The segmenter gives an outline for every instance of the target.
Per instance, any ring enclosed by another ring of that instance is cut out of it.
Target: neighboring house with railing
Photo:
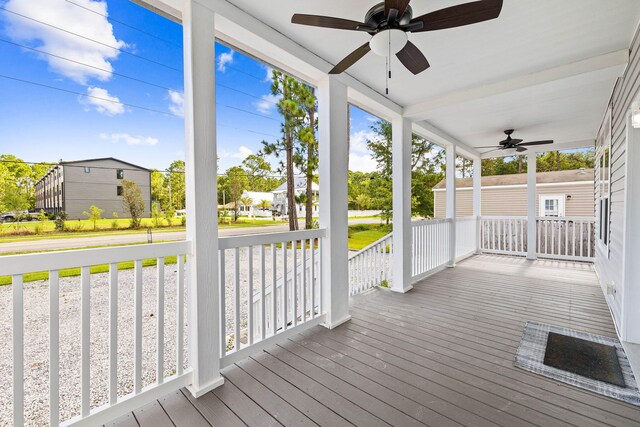
[[[126,179],[135,183],[141,191],[145,206],[144,211],[149,214],[151,199],[150,170],[140,166],[110,157],[72,161],[61,161],[50,169],[35,185],[36,201],[36,209],[56,214],[62,211],[66,212],[68,219],[86,219],[84,212],[89,211],[90,206],[94,205],[104,210],[103,217],[111,218],[114,212],[120,217],[126,217],[130,214],[124,210],[122,194],[123,190],[122,181]]]
[[[276,212],[279,215],[286,216],[288,212],[287,183],[286,181],[272,191],[273,197],[273,201],[272,210]],[[302,177],[296,177],[294,180],[294,190],[296,198],[306,194],[306,178]],[[312,185],[313,196],[314,200],[313,207],[313,215],[317,215],[319,211],[318,209],[319,185],[315,181]],[[304,217],[306,210],[306,204],[304,203],[296,202],[296,210],[298,214],[298,217]]]
[[[536,173],[536,210],[539,216],[554,216],[558,217],[573,216],[594,216],[594,170],[581,168],[577,170],[542,172]],[[483,176],[481,182],[481,211],[483,216],[525,216],[527,212],[527,175],[526,173],[489,176]],[[473,212],[473,178],[456,178],[456,215],[461,216],[470,216]],[[433,187],[434,196],[435,218],[444,218],[446,214],[446,180],[442,180]]]

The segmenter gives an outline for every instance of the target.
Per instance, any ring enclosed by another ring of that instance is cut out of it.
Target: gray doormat
[[[640,406],[640,392],[624,350],[620,342],[616,339],[537,322],[529,321],[525,326],[520,344],[514,360],[514,365],[518,367],[568,384],[635,405]],[[621,372],[626,386],[623,387],[594,379],[544,364],[549,332],[615,347]]]

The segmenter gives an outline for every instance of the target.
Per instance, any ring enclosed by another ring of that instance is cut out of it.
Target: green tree
[[[167,170],[165,187],[167,188],[168,196],[168,205],[175,210],[180,210],[185,208],[186,193],[185,174],[185,162],[182,160],[176,160],[172,162]]]
[[[368,208],[369,207],[371,203],[371,199],[368,195],[363,193],[364,194],[360,194],[355,198],[355,202],[357,206],[358,210],[363,210]]]
[[[101,219],[101,215],[104,211],[105,210],[101,209],[94,205],[90,206],[88,213],[87,211],[83,212],[84,215],[88,217],[88,219],[92,221],[93,222],[93,226],[94,232],[97,228],[97,221]]]
[[[248,197],[241,197],[240,199],[240,203],[245,207],[245,211],[250,212],[250,209],[253,203],[253,199],[247,196]]]
[[[242,162],[242,166],[246,171],[249,183],[248,188],[250,191],[265,192],[270,192],[282,184],[282,180],[272,176],[273,172],[271,163],[270,163],[262,157],[255,154],[251,154]]]
[[[161,172],[156,169],[151,169],[151,202],[154,203],[154,202],[159,204],[162,211],[170,210],[169,198],[169,194],[168,187],[169,181],[163,172]]]
[[[122,195],[123,201],[123,207],[126,212],[128,212],[131,219],[130,224],[130,228],[139,228],[141,223],[141,219],[144,214],[144,200],[140,189],[135,182],[132,181],[126,180],[122,180],[123,191]]]
[[[259,205],[260,209],[264,211],[264,210],[268,210],[271,206],[271,202],[263,199],[264,200],[260,200]]]
[[[229,168],[226,173],[227,178],[226,183],[226,187],[224,190],[229,198],[226,203],[232,202],[234,205],[234,221],[237,221],[239,214],[239,203],[243,193],[248,186],[248,179],[245,170],[239,166],[234,166],[236,167]]]
[[[274,143],[263,141],[263,147],[264,154],[273,155],[279,158],[283,155],[285,159],[281,159],[279,170],[286,172],[289,228],[293,231],[298,229],[297,213],[295,203],[294,155],[297,133],[304,122],[306,115],[300,96],[302,84],[294,78],[279,71],[273,69],[271,90],[272,94],[280,97],[276,107],[283,118],[281,126],[282,137]]]
[[[305,229],[314,229],[313,214],[313,183],[316,179],[316,172],[318,168],[318,142],[316,137],[317,123],[316,115],[317,107],[317,100],[315,94],[315,89],[311,86],[301,83],[295,87],[298,90],[297,97],[305,114],[304,118],[299,124],[296,134],[299,142],[294,155],[294,163],[299,170],[303,171],[306,180],[305,199],[303,203],[305,204]]]

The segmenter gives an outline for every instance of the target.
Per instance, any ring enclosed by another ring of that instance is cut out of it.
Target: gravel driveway
[[[25,353],[25,418],[27,426],[48,424],[49,400],[49,292],[48,281],[36,281],[24,285],[25,327],[24,341]],[[80,308],[80,277],[60,278],[60,419],[65,420],[78,415],[80,410],[80,355],[81,351]],[[108,402],[109,323],[108,273],[91,276],[91,407],[100,406]],[[134,331],[133,296],[134,270],[119,271],[118,318],[118,395],[123,396],[133,391],[133,353]],[[0,348],[0,426],[12,425],[12,286],[1,286],[0,291],[0,340],[3,344]],[[145,267],[143,273],[143,387],[156,381],[157,334],[157,267]],[[165,377],[176,372],[176,265],[167,265],[165,269],[164,364]],[[228,249],[226,261],[226,294],[227,332],[233,334],[234,306],[234,252]],[[248,250],[240,250],[241,325],[246,325],[248,285]],[[257,248],[254,252],[254,290],[259,291],[260,254]],[[265,250],[265,273],[267,286],[271,284],[271,250],[268,246]],[[282,274],[282,249],[277,249],[277,273]],[[188,366],[187,344],[188,326],[185,320],[185,367]],[[292,251],[288,250],[288,268],[292,266]],[[185,316],[187,298],[185,294]]]

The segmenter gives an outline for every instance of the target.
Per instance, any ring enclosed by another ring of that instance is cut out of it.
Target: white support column
[[[537,195],[536,188],[536,184],[537,162],[536,153],[530,151],[527,155],[527,192],[528,196],[527,223],[527,244],[528,248],[527,255],[527,259],[532,260],[537,259],[537,230],[536,219],[537,215],[536,208],[536,199]]]
[[[185,158],[187,239],[192,241],[192,254],[187,262],[189,338],[189,361],[193,369],[193,382],[189,388],[192,394],[197,397],[224,383],[220,371],[220,328],[218,258],[216,139],[214,23],[214,12],[191,0],[185,2],[183,17],[184,55]]]
[[[624,263],[623,286],[621,298],[622,304],[621,337],[623,341],[640,345],[640,264],[637,259],[640,251],[640,129],[633,128],[630,113],[627,122],[626,166],[625,175],[625,195],[624,256]]]
[[[393,270],[392,291],[404,293],[412,289],[411,279],[412,253],[411,192],[412,128],[410,120],[401,117],[392,120],[392,168],[393,220]]]
[[[348,131],[347,110],[348,106],[347,87],[333,76],[327,76],[318,86],[319,145],[320,227],[327,229],[327,235],[322,247],[322,274],[324,290],[323,306],[327,314],[325,327],[334,328],[350,319],[349,310],[348,255],[348,186],[347,141]]]
[[[482,162],[480,158],[473,159],[473,216],[476,220],[476,252],[477,254],[481,253],[481,223],[480,219],[481,213],[481,189],[482,167]]]
[[[455,267],[456,241],[456,146],[452,144],[446,147],[446,218],[451,219],[450,236],[450,240],[449,244],[450,252],[449,256],[450,260],[449,267]]]

